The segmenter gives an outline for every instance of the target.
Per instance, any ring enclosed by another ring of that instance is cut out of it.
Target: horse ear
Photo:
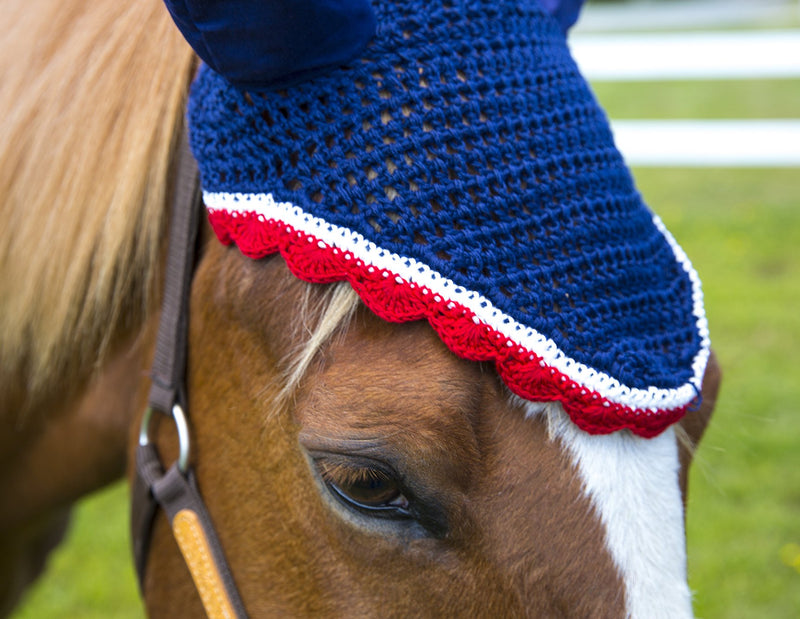
[[[376,21],[369,0],[165,0],[165,4],[182,34],[205,63],[235,86],[248,90],[263,90],[280,86],[301,79],[325,67],[346,63],[360,53],[375,33]]]
[[[579,13],[585,0],[540,0],[543,7],[555,17],[559,23],[564,33],[577,21]]]

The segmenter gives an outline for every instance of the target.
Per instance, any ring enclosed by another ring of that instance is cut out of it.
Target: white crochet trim
[[[689,276],[693,291],[693,311],[702,346],[693,360],[693,378],[681,387],[663,390],[653,386],[646,389],[627,387],[612,377],[587,366],[569,357],[550,339],[531,328],[519,323],[493,306],[488,299],[477,293],[463,288],[419,261],[384,250],[350,229],[337,226],[305,212],[300,208],[288,202],[276,202],[271,194],[216,193],[203,191],[204,201],[208,209],[226,211],[233,214],[255,213],[265,218],[280,221],[319,240],[321,249],[327,246],[352,255],[366,264],[394,274],[400,283],[404,281],[429,289],[433,295],[460,304],[474,313],[476,319],[542,358],[541,364],[555,369],[577,383],[595,392],[610,402],[641,410],[669,410],[688,405],[699,393],[710,351],[710,343],[700,281],[688,258],[656,215],[653,219],[655,225],[667,240],[677,260]]]

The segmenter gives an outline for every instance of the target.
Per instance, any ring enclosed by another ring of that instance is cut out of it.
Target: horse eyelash
[[[336,463],[326,459],[318,459],[317,464],[320,474],[324,481],[344,485],[357,484],[372,480],[379,481],[392,481],[390,475],[374,467],[366,466],[356,466],[336,461]]]

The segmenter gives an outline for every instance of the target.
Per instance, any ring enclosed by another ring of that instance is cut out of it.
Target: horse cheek
[[[704,376],[701,393],[701,404],[698,410],[687,413],[678,426],[679,447],[680,469],[679,479],[685,508],[688,494],[688,482],[689,470],[695,451],[701,440],[713,414],[722,378],[722,370],[712,349]]]

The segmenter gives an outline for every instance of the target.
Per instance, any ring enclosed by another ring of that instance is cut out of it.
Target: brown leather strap
[[[137,448],[135,474],[132,491],[131,521],[134,557],[140,589],[144,594],[144,581],[153,523],[159,505],[164,509],[209,617],[246,617],[245,610],[209,515],[200,495],[191,467],[182,469],[176,463],[165,473],[154,446],[147,440]],[[202,202],[197,165],[189,149],[185,130],[181,139],[166,268],[165,287],[155,353],[151,374],[152,381],[149,399],[149,409],[169,415],[176,403],[186,411],[185,375],[187,352],[189,299],[194,263],[194,252]],[[149,413],[143,427],[143,437],[147,439]]]
[[[139,453],[142,447],[138,446],[136,456],[136,466],[131,495],[131,524],[132,547],[134,558],[134,565],[141,595],[144,595],[145,572],[151,539],[153,525],[158,506],[151,492],[151,487],[153,480],[163,473],[163,469],[157,459],[143,459]],[[158,465],[153,471],[154,464]]]
[[[149,397],[149,407],[167,415],[178,400],[185,407],[184,379],[186,360],[189,292],[193,267],[195,243],[199,215],[202,205],[197,166],[189,148],[185,129],[180,138],[170,228],[163,300],[155,351],[151,372],[152,381]],[[137,453],[136,471],[132,491],[131,521],[134,557],[140,588],[143,594],[144,576],[152,524],[157,508],[149,487],[154,474],[143,469]]]
[[[185,378],[189,295],[194,264],[194,252],[202,201],[197,164],[189,148],[185,129],[182,133],[179,149],[166,268],[164,296],[154,358],[151,373],[152,383],[149,398],[150,408],[169,414],[174,403],[179,402],[184,405],[182,392]]]
[[[177,542],[192,576],[207,614],[212,619],[219,617],[247,617],[246,613],[210,517],[199,492],[195,478],[191,470],[184,475],[175,463],[164,473],[154,445],[138,446],[137,453],[137,476],[141,481],[141,487],[148,487],[151,498],[165,511]]]

